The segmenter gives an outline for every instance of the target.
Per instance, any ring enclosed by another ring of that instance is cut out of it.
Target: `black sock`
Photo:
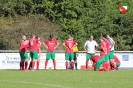
[[[77,70],[77,63],[75,63],[75,67]]]

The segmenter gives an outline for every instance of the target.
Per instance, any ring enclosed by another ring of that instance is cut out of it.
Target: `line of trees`
[[[90,35],[94,35],[95,40],[99,42],[98,37],[106,33],[110,35],[114,39],[116,43],[115,48],[117,50],[132,50],[133,48],[132,43],[133,45],[133,38],[132,40],[133,34],[133,14],[131,13],[126,16],[120,16],[114,9],[114,0],[0,0],[0,17],[15,17],[16,15],[25,16],[39,15],[41,14],[48,18],[51,22],[57,23],[60,27],[57,32],[58,32],[58,37],[61,41],[65,40],[67,35],[69,34],[73,35],[74,39],[78,42],[79,46],[79,49],[82,50],[82,47],[84,43],[89,37]],[[116,2],[119,1],[124,1],[128,2],[131,0],[115,0]]]

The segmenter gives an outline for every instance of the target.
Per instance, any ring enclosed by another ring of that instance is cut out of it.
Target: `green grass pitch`
[[[98,72],[87,70],[73,70],[75,71],[67,70],[69,71],[63,70],[42,70],[28,71],[12,70],[0,70],[0,88],[133,88],[133,70],[122,70],[116,71],[102,72]]]

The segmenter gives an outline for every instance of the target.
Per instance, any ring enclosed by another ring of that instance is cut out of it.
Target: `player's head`
[[[106,38],[106,34],[105,34],[102,36],[105,41]]]
[[[75,38],[71,37],[72,40],[75,40],[73,39]]]
[[[94,37],[91,35],[90,38],[91,42],[92,41]]]
[[[23,40],[26,40],[26,36],[24,34],[22,37]]]
[[[49,39],[52,40],[54,36],[53,35],[49,35]]]
[[[31,38],[35,38],[35,34],[30,35],[33,37]]]
[[[40,37],[39,36],[35,37],[39,40],[40,40]]]
[[[70,35],[68,35],[68,39],[71,39],[72,41],[72,36]]]
[[[109,39],[111,37],[107,34],[106,33],[106,38]]]
[[[104,37],[103,39],[103,36],[100,36],[99,40],[102,41],[103,41]]]

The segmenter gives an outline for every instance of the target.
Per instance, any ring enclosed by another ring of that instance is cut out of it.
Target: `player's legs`
[[[71,67],[71,60],[69,56],[69,62],[68,69],[71,69],[72,65]]]
[[[109,61],[109,54],[108,52],[105,56],[105,61]]]
[[[103,62],[100,67],[100,68],[96,70],[98,71],[105,71],[104,68],[103,63],[105,62]]]
[[[71,54],[66,52],[65,55],[66,63],[65,61],[66,70],[68,70],[68,63],[70,55]]]
[[[32,57],[32,70],[34,70],[35,63],[38,58],[38,54],[37,51],[31,51],[32,55],[31,59]]]
[[[25,61],[24,59],[25,63],[25,70],[27,70],[28,66],[28,57],[29,59],[28,54],[27,52],[24,53]]]
[[[33,57],[33,51],[30,51],[31,63],[30,61],[29,69],[31,70],[32,69]]]
[[[94,68],[95,70],[96,64],[94,61],[92,65]]]
[[[73,71],[74,69],[74,53],[70,53],[71,67]]]
[[[20,53],[21,60],[20,63],[20,70],[24,70],[24,62],[25,58],[24,53],[26,52],[23,51],[18,52]]]
[[[51,55],[50,51],[49,53],[48,51],[46,54],[45,66],[45,69],[47,69],[48,60],[50,59]]]
[[[88,65],[89,61],[90,58],[96,54],[91,54],[87,53],[86,58],[86,69],[88,69]]]
[[[101,64],[105,61],[106,55],[105,55],[100,58],[102,59],[97,60],[96,65],[94,70],[96,71],[96,70],[100,68]]]
[[[114,50],[110,51],[109,58],[109,60],[113,59],[114,55],[114,51],[112,51]]]
[[[118,69],[118,68],[115,61],[112,59],[110,61],[111,66],[111,70]]]
[[[51,57],[53,61],[53,64],[55,70],[56,68],[56,63],[55,56],[55,52],[51,52]]]
[[[104,57],[104,61],[103,66],[106,72],[107,71],[108,71],[110,66],[109,61],[109,59],[110,53],[107,53]]]
[[[99,59],[96,63],[96,65],[95,70],[99,69],[101,65],[104,61],[103,59]]]
[[[120,65],[120,63],[116,62],[116,66],[119,67]]]
[[[20,50],[19,52],[21,61],[20,59],[20,70],[22,70],[22,55]]]
[[[110,66],[109,61],[110,52],[105,55],[105,60],[104,65],[107,71],[109,70],[109,64]]]
[[[115,68],[113,69],[117,69],[117,67],[113,59],[114,55],[114,51],[110,51],[109,57],[110,67]]]
[[[77,54],[78,53],[74,52],[74,57],[75,69],[77,69]]]
[[[86,69],[88,69],[88,66],[89,60],[91,57],[91,56],[88,52],[86,55]]]
[[[110,64],[106,61],[104,61],[103,64],[104,70],[106,71],[110,70],[109,69]]]
[[[117,62],[115,63],[117,67],[115,70],[118,70],[118,68],[120,65],[121,64]]]
[[[28,69],[31,70],[32,66],[32,59],[31,57],[31,61],[30,61]]]
[[[38,53],[38,59],[36,63],[36,69],[38,70],[39,69],[40,57],[40,53]]]

